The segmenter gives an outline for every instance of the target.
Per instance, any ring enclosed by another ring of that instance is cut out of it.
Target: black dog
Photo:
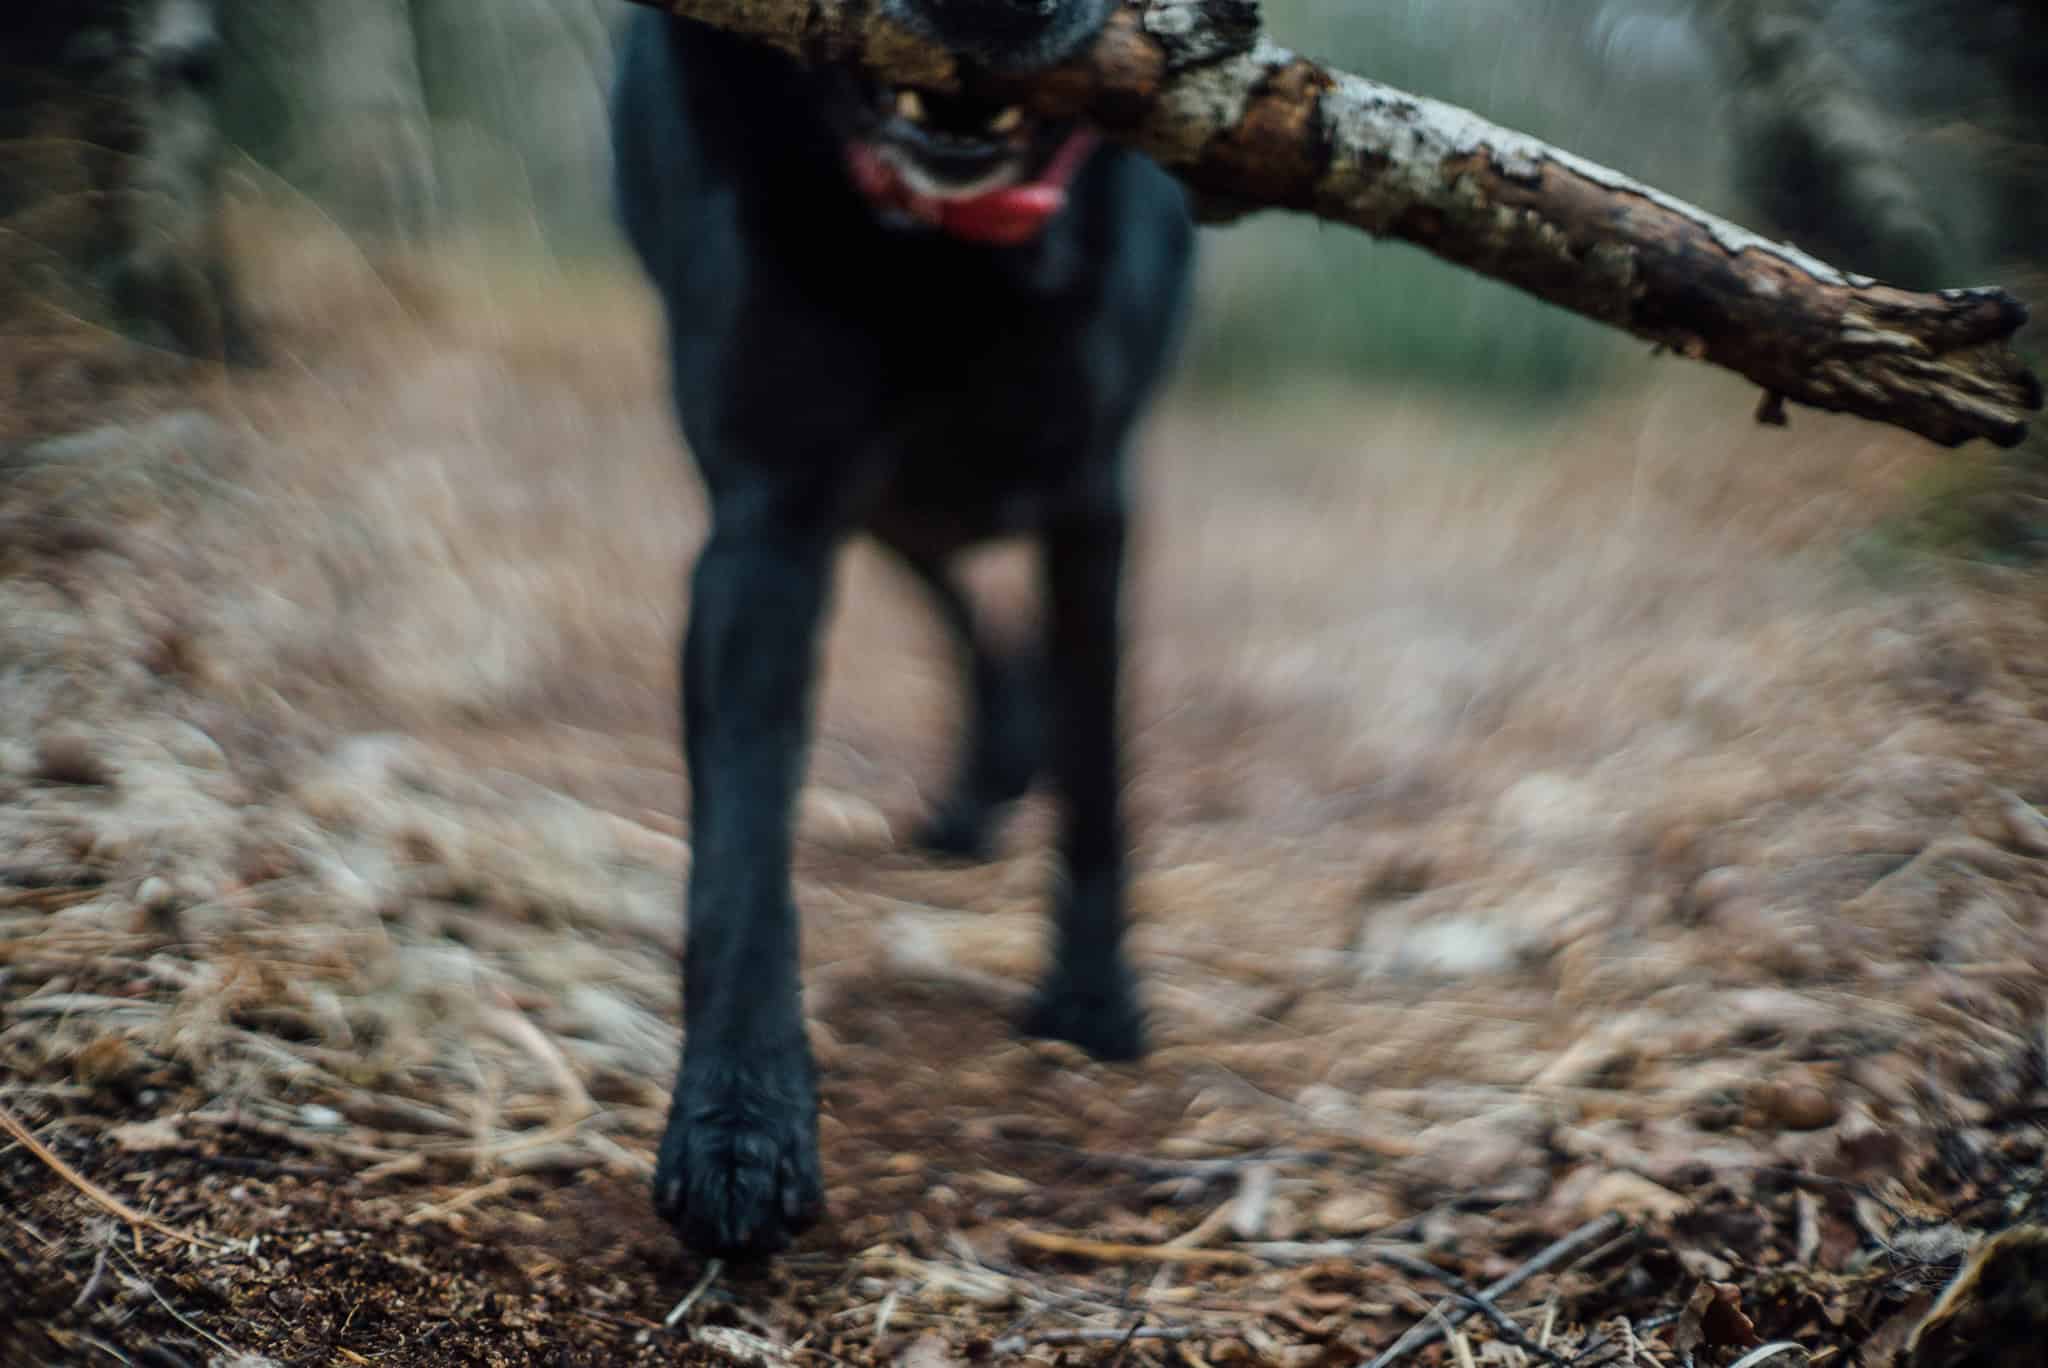
[[[1193,232],[1180,189],[1151,163],[1074,127],[1042,126],[1019,111],[872,87],[850,71],[816,71],[693,22],[643,12],[627,36],[614,110],[621,210],[628,233],[665,302],[680,421],[710,497],[713,529],[695,568],[682,678],[694,841],[684,978],[686,1045],[655,1178],[656,1205],[691,1247],[708,1254],[769,1252],[812,1221],[822,1200],[815,1137],[816,1085],[799,1003],[798,926],[789,884],[792,804],[805,763],[816,637],[841,541],[863,529],[894,550],[930,589],[971,663],[972,719],[957,784],[925,835],[927,844],[964,854],[980,850],[1001,807],[1031,785],[1043,754],[1065,805],[1055,956],[1023,1027],[1116,1059],[1143,1051],[1141,1013],[1121,946],[1125,879],[1117,729],[1119,585],[1125,538],[1124,445],[1167,360],[1185,305]],[[1057,61],[1087,40],[1104,19],[1105,0],[883,0],[930,34],[1008,68]],[[963,547],[1012,533],[1039,539],[1048,609],[1043,663],[1003,656],[981,634],[948,566]],[[1046,684],[1052,733],[1040,747],[1035,693]]]

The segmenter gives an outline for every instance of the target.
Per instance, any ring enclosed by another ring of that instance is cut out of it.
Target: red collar
[[[1080,127],[1063,142],[1035,179],[963,198],[945,198],[916,192],[871,142],[852,142],[846,148],[847,167],[855,185],[874,206],[902,213],[964,241],[1001,246],[1019,245],[1035,239],[1066,204],[1068,185],[1098,141],[1095,132]]]

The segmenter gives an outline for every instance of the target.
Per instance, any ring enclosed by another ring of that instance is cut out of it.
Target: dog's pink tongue
[[[958,200],[916,193],[871,144],[856,142],[846,148],[847,166],[854,184],[874,204],[903,213],[960,239],[990,245],[1019,245],[1033,240],[1066,205],[1067,186],[1097,142],[1093,132],[1078,128],[1064,141],[1035,181]]]
[[[1064,206],[1067,197],[1064,186],[1039,182],[1005,188],[974,197],[939,202],[940,224],[947,233],[963,239],[995,245],[1016,245],[1033,240]]]

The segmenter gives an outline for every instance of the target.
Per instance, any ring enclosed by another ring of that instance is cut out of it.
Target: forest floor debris
[[[1235,410],[1183,396],[1153,426],[1133,624],[1139,927],[1159,1048],[1144,1064],[1108,1067],[1008,1030],[1040,951],[1047,814],[1030,803],[991,864],[943,866],[898,846],[942,770],[951,695],[940,641],[878,560],[854,554],[843,581],[799,856],[831,1216],[786,1259],[706,1277],[648,1210],[647,1181],[675,1055],[679,880],[689,858],[670,695],[683,570],[700,521],[662,400],[646,301],[614,282],[440,307],[401,276],[299,264],[297,278],[353,280],[348,299],[280,292],[269,325],[311,341],[285,365],[207,383],[52,440],[12,415],[0,500],[0,1307],[0,1361],[32,1363],[1252,1363],[1887,1364],[1972,1251],[1993,1269],[2034,1258],[2048,1094],[2042,961],[2048,870],[2048,601],[2030,570],[1960,553],[1950,527],[1925,528],[1929,491],[1983,458],[1816,416],[1761,431],[1715,379],[1668,375],[1569,413],[1480,412],[1420,395],[1305,394]],[[1001,554],[976,567],[977,587],[1018,622],[1025,566]]]

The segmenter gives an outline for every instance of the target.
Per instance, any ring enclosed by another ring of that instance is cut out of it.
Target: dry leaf
[[[1674,1219],[1693,1208],[1691,1201],[1649,1180],[1630,1173],[1605,1173],[1589,1184],[1579,1200],[1578,1209],[1580,1217],[1587,1219],[1614,1212],[1636,1219],[1666,1221]]]
[[[1717,1351],[1726,1349],[1745,1350],[1762,1343],[1753,1323],[1741,1308],[1741,1290],[1731,1283],[1703,1281],[1695,1289],[1673,1332],[1672,1347],[1683,1359],[1702,1349]]]
[[[1387,1195],[1371,1190],[1361,1190],[1336,1194],[1317,1206],[1312,1217],[1313,1226],[1319,1233],[1336,1237],[1362,1235],[1384,1227],[1398,1219],[1399,1213]]]
[[[900,1368],[953,1368],[960,1360],[950,1349],[943,1337],[935,1333],[926,1333],[913,1340],[896,1359]]]
[[[1751,1090],[1748,1098],[1764,1126],[1800,1131],[1817,1130],[1833,1124],[1840,1117],[1840,1104],[1827,1088],[1810,1078],[1786,1077],[1762,1081]]]
[[[161,1116],[149,1120],[123,1124],[111,1128],[106,1133],[119,1149],[129,1152],[147,1153],[176,1147],[184,1143],[176,1116]]]

